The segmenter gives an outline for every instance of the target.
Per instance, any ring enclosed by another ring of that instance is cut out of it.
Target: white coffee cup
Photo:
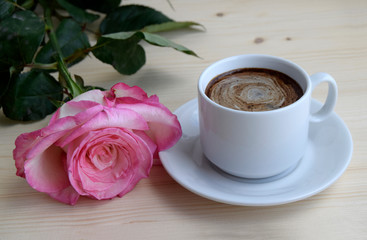
[[[317,73],[310,76],[300,67],[291,61],[274,56],[253,54],[234,56],[218,61],[206,68],[199,78],[198,87],[200,134],[200,140],[204,155],[215,165],[222,170],[234,176],[246,178],[265,178],[275,176],[283,173],[294,167],[300,160],[304,154],[308,141],[309,122],[321,122],[328,117],[333,110],[337,99],[337,86],[335,80],[328,73]],[[238,68],[264,68],[279,71],[293,78],[302,87],[304,94],[300,99],[290,105],[279,109],[268,111],[251,112],[236,110],[222,106],[214,102],[204,93],[209,82],[218,75]],[[322,82],[327,82],[329,90],[323,107],[317,113],[310,113],[311,95],[314,88]]]

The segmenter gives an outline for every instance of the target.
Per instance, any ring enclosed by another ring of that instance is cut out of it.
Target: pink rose
[[[182,133],[180,125],[176,117],[163,105],[159,102],[158,97],[154,95],[150,97],[139,87],[130,87],[122,82],[113,86],[110,91],[92,90],[80,95],[62,106],[52,117],[48,126],[34,132],[21,134],[16,140],[13,153],[18,176],[24,177],[34,189],[48,194],[59,201],[73,205],[77,202],[80,195],[98,199],[110,199],[117,196],[121,197],[134,188],[140,179],[148,177],[154,158],[158,158],[158,152],[170,148],[178,141]]]

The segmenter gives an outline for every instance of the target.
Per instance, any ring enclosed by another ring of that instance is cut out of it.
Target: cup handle
[[[325,102],[321,109],[315,113],[311,114],[310,122],[321,122],[331,114],[335,106],[337,98],[338,92],[337,84],[332,76],[326,73],[320,72],[321,73],[316,73],[310,76],[311,81],[312,85],[312,91],[314,90],[316,86],[323,82],[327,82],[328,84],[328,94]]]

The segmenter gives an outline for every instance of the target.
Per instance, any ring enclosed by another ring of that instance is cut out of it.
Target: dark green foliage
[[[119,73],[128,75],[136,73],[145,63],[146,59],[145,52],[139,41],[145,41],[152,45],[163,47],[169,47],[187,54],[197,56],[194,52],[155,33],[174,30],[182,28],[201,25],[194,22],[176,22],[160,12],[149,7],[138,5],[121,5],[121,0],[90,1],[86,0],[0,0],[0,106],[6,116],[12,119],[25,121],[41,119],[56,110],[61,104],[75,96],[91,89],[101,89],[94,86],[84,86],[83,79],[79,76],[72,77],[68,70],[69,67],[81,61],[91,52],[101,61],[112,65]],[[89,28],[89,24],[103,17],[97,30],[93,33]],[[92,46],[88,37],[96,38],[96,43]],[[50,72],[58,73],[58,81],[53,77]],[[86,28],[92,33],[86,34]],[[37,13],[33,10],[37,9]]]

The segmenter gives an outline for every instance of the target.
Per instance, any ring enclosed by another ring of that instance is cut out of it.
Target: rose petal
[[[137,130],[133,131],[133,132],[142,139],[144,140],[151,152],[153,154],[155,153],[157,149],[157,145],[155,143],[145,132],[146,131],[142,131]]]
[[[90,101],[95,102],[101,104],[103,104],[104,99],[104,95],[102,91],[97,89],[95,89],[82,93],[84,94],[79,95],[72,99],[73,102],[86,101]]]
[[[24,170],[24,163],[26,160],[25,154],[36,144],[40,141],[36,138],[40,135],[41,130],[38,130],[30,133],[24,133],[18,136],[15,142],[16,147],[13,151],[13,157],[15,161],[15,165],[17,169],[17,173],[16,173],[18,176],[25,177]]]
[[[178,140],[181,136],[182,132],[180,124],[176,116],[171,113],[166,107],[159,103],[153,102],[148,102],[146,103],[124,104],[125,103],[119,104],[119,103],[115,106],[118,108],[130,109],[142,115],[149,125],[149,130],[145,132],[150,136],[157,145],[157,151],[161,151],[169,148],[173,146]]]
[[[143,130],[147,130],[148,126],[143,117],[134,111],[127,109],[105,108],[104,111],[100,112],[91,119],[78,128],[74,131],[61,142],[60,141],[60,146],[64,147],[65,146],[78,137],[92,130],[105,128],[112,127],[121,127],[129,129]]]
[[[171,113],[163,104],[159,103],[159,98],[155,95],[148,98],[145,92],[140,87],[130,87],[123,83],[119,83],[111,88],[111,92],[114,91],[115,95],[115,108],[127,108],[137,112],[142,115],[149,125],[150,130],[146,132],[158,146],[155,157],[158,157],[158,152],[172,147],[178,140],[181,137],[182,133],[181,127],[176,116]]]
[[[39,130],[33,132],[21,134],[22,135],[18,136],[15,142],[16,147],[13,151],[13,156],[17,170],[17,175],[23,177],[24,177],[24,164],[27,159],[31,159],[44,151],[62,137],[68,134],[66,133],[78,125],[77,124],[72,117],[68,117],[55,121],[55,123]]]
[[[99,130],[92,131],[69,144],[68,154],[69,178],[72,185],[77,192],[81,195],[91,196],[97,199],[111,199],[119,194],[128,192],[127,188],[131,190],[140,179],[148,176],[152,163],[152,153],[147,143],[139,136],[128,130],[116,128],[107,128]],[[112,167],[101,170],[95,166],[93,166],[94,162],[87,159],[89,157],[86,153],[94,146],[98,146],[104,143],[111,143],[106,140],[106,136],[110,136],[112,142],[118,146],[116,149],[120,149],[118,154],[113,154],[118,157],[116,164]]]
[[[66,117],[79,115],[84,112],[83,116],[87,116],[86,112],[92,116],[97,112],[101,111],[104,107],[100,104],[92,101],[88,101],[82,100],[77,102],[71,101],[70,101],[66,103],[60,108],[58,110],[53,116],[50,121],[49,124],[50,125],[54,124],[56,120],[61,119]]]
[[[116,98],[129,97],[134,98],[140,100],[144,100],[148,98],[147,94],[144,90],[137,86],[130,87],[130,86],[124,83],[118,83],[111,87],[111,92],[115,97]]]
[[[75,205],[80,196],[70,184],[69,186],[57,192],[48,193],[51,197],[61,202],[72,205]]]
[[[103,92],[99,90],[91,90],[79,95],[72,100],[62,105],[53,115],[48,125],[52,124],[58,119],[69,116],[74,116],[79,113],[97,105],[103,105],[104,101],[104,92]]]
[[[24,165],[25,173],[26,178],[29,184],[35,189],[42,192],[54,192],[59,191],[69,186],[70,184],[65,170],[64,163],[66,156],[65,152],[61,148],[54,146],[50,146],[49,148],[37,156],[30,160],[26,161]]]
[[[18,175],[24,177],[32,187],[39,191],[48,193],[52,197],[64,203],[75,204],[80,194],[99,199],[108,199],[117,196],[122,196],[135,187],[139,180],[148,176],[153,161],[152,156],[158,156],[158,151],[171,147],[176,143],[182,134],[180,125],[177,119],[164,105],[160,104],[157,95],[149,97],[139,86],[131,87],[123,83],[113,85],[110,91],[93,90],[82,94],[65,104],[53,115],[48,126],[37,131],[20,135],[16,141],[16,147],[13,152]],[[68,151],[66,164],[65,162],[65,151]],[[109,136],[120,136],[109,138]]]

